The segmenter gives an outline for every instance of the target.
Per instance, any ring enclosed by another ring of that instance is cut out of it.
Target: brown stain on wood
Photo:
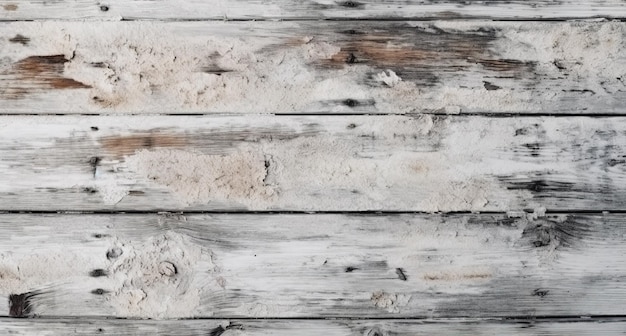
[[[9,42],[22,44],[23,45],[28,45],[29,41],[30,43],[30,38],[24,36],[20,34],[18,34],[14,37],[9,39]]]
[[[7,5],[3,5],[3,9],[6,11],[16,11],[18,8],[19,7],[15,4],[5,4]]]
[[[64,64],[69,61],[64,55],[50,55],[46,56],[31,56],[23,59],[17,62],[13,65],[13,69],[2,74],[3,80],[9,84],[0,90],[0,95],[10,99],[17,99],[22,98],[25,94],[52,89],[57,90],[91,88],[90,86],[70,78],[64,77]]]
[[[499,59],[491,50],[491,45],[498,37],[495,30],[479,29],[471,31],[447,31],[434,26],[424,27],[413,27],[406,25],[387,24],[386,26],[380,25],[367,26],[365,30],[352,29],[337,31],[335,37],[330,37],[332,44],[341,49],[329,59],[320,61],[318,65],[323,67],[338,68],[357,64],[364,64],[380,70],[391,69],[402,74],[404,78],[412,79],[425,84],[434,84],[442,73],[455,74],[473,66],[480,65],[488,70],[506,74],[506,76],[517,78],[533,72],[534,64],[517,60]]]
[[[180,135],[176,135],[157,133],[148,133],[146,134],[138,134],[126,136],[113,136],[101,138],[99,141],[106,152],[117,157],[134,154],[136,151],[144,149],[163,148],[181,148],[186,146],[188,142],[186,138]]]
[[[491,274],[482,272],[467,273],[438,272],[440,273],[430,273],[424,274],[423,279],[430,281],[457,281],[483,279],[487,279],[491,277]]]

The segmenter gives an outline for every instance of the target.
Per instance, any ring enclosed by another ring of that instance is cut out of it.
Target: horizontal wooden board
[[[285,336],[297,335],[308,336],[326,335],[331,336],[386,336],[390,335],[407,336],[423,335],[436,336],[520,336],[524,335],[541,336],[593,336],[597,335],[610,336],[623,335],[626,328],[626,322],[619,320],[590,319],[582,322],[578,321],[559,322],[527,321],[516,322],[439,320],[435,321],[405,320],[378,321],[364,320],[320,320],[316,321],[298,320],[227,320],[223,321],[205,320],[152,321],[130,320],[78,319],[6,319],[0,319],[3,330],[12,335],[21,336],[39,335],[56,336],[79,335],[95,335],[137,336],[142,335],[168,336],[172,335],[187,336],[229,336],[233,335],[244,336],[270,335]]]
[[[217,210],[356,211],[505,211],[526,209],[571,210],[626,210],[626,117],[531,117],[507,118],[417,115],[413,116],[134,116],[5,116],[0,118],[0,210],[130,210]]]
[[[522,1],[432,0],[425,1],[415,0],[370,0],[348,1],[322,0],[307,1],[291,0],[271,0],[267,1],[247,0],[208,0],[160,1],[156,3],[140,1],[109,0],[105,1],[87,0],[45,2],[37,1],[0,0],[0,20],[85,19],[91,20],[174,19],[210,20],[307,19],[327,19],[418,18],[423,19],[440,18],[493,18],[497,19],[586,18],[592,17],[619,18],[626,17],[626,7],[623,1],[615,0],[569,0],[563,1],[541,0]]]
[[[413,22],[372,21],[342,22],[17,22],[0,24],[0,113],[202,113],[221,112],[244,113],[529,113],[624,113],[626,106],[626,22],[475,22],[471,21]]]
[[[194,317],[228,318],[343,317],[381,318],[502,317],[623,315],[626,302],[626,260],[619,257],[626,253],[626,223],[623,214],[587,215],[565,214],[512,217],[488,214],[442,215],[227,214],[213,215],[139,214],[87,215],[2,214],[0,218],[0,302],[10,302],[2,308],[4,316],[108,316],[154,318]]]

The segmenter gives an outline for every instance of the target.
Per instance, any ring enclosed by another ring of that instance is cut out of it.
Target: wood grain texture
[[[548,0],[516,1],[488,1],[430,0],[426,1],[412,0],[370,0],[348,1],[318,0],[313,1],[283,0],[260,1],[256,0],[209,0],[161,1],[156,4],[150,2],[115,0],[102,1],[90,0],[45,2],[33,1],[0,0],[0,20],[42,20],[49,19],[110,20],[157,19],[161,20],[180,19],[206,20],[301,19],[356,19],[391,18],[395,19],[408,18],[431,19],[469,18],[508,19],[556,19],[601,17],[610,18],[626,18],[626,8],[623,1],[615,0],[554,1]]]
[[[95,334],[100,335],[133,336],[145,335],[166,336],[174,335],[187,336],[230,336],[234,335],[243,336],[271,335],[286,336],[296,335],[309,336],[325,335],[332,336],[386,336],[390,335],[409,336],[421,335],[440,336],[456,335],[461,336],[560,336],[564,335],[581,336],[594,336],[599,334],[607,336],[623,335],[626,323],[620,320],[590,319],[586,321],[543,322],[539,321],[508,321],[503,323],[498,321],[464,320],[438,320],[434,321],[406,320],[373,321],[361,320],[327,320],[317,321],[295,320],[228,320],[222,321],[204,320],[152,321],[130,320],[76,319],[34,319],[28,320],[0,319],[3,329],[12,335],[23,336],[39,335],[56,336]]]
[[[626,210],[625,169],[626,118],[556,117],[504,118],[418,115],[414,116],[131,116],[80,116],[5,116],[0,118],[0,210],[47,210],[58,211],[111,210],[188,211],[192,210],[383,211],[506,211],[526,209],[571,210]]]
[[[2,297],[23,295],[20,307],[4,306],[4,316],[108,316],[152,318],[197,317],[227,318],[342,317],[383,318],[502,317],[623,315],[626,301],[626,261],[618,256],[626,254],[626,226],[623,214],[586,215],[553,214],[542,217],[524,215],[520,217],[486,214],[447,215],[418,215],[248,214],[192,215],[162,214],[112,215],[60,214],[56,215],[4,214],[0,217],[0,239],[3,252],[0,256],[0,289]]]
[[[569,113],[624,113],[626,99],[626,22],[471,22],[465,21],[417,22],[362,21],[356,22],[21,22],[0,24],[0,113],[22,113],[322,113]]]

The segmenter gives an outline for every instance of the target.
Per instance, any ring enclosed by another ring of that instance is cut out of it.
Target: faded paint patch
[[[217,268],[213,261],[212,252],[190,242],[179,234],[170,231],[160,236],[153,237],[141,243],[117,241],[118,247],[124,251],[108,269],[109,275],[119,286],[107,297],[107,301],[116,308],[118,316],[150,318],[193,317],[200,305],[200,298],[207,285],[211,281],[205,281],[206,276],[217,272]]]
[[[406,306],[411,299],[411,295],[406,295],[400,294],[390,293],[383,291],[378,291],[373,293],[370,299],[374,306],[378,308],[386,310],[391,313],[399,313],[402,307]]]
[[[402,80],[394,71],[388,69],[388,70],[382,72],[378,74],[374,77],[375,79],[376,80],[385,84],[389,87],[393,87],[397,84]]]
[[[183,204],[218,202],[234,202],[255,208],[262,207],[270,201],[277,192],[276,188],[266,183],[268,163],[260,151],[244,150],[228,155],[205,155],[200,153],[178,150],[169,150],[163,149],[154,151],[142,150],[127,158],[126,162],[131,170],[157,184],[167,186]]]

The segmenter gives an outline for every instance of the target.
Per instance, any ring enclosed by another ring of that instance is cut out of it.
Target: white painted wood
[[[626,22],[492,22],[476,21],[395,22],[383,21],[329,22],[312,21],[298,22],[51,22],[6,22],[0,25],[0,113],[208,113],[221,112],[244,113],[518,113],[566,114],[624,113],[626,97]]]
[[[419,335],[442,336],[456,335],[461,336],[521,336],[525,335],[540,336],[560,336],[564,335],[581,336],[593,336],[601,334],[607,336],[623,335],[626,323],[620,320],[597,320],[561,322],[549,322],[532,321],[506,322],[474,320],[438,320],[432,321],[410,320],[387,320],[383,321],[353,320],[320,320],[316,321],[298,320],[235,320],[225,321],[203,320],[154,321],[127,320],[77,319],[0,319],[3,329],[12,335],[22,336],[41,335],[52,336],[81,335],[88,334],[126,336],[148,335],[163,336],[177,335],[182,336],[229,336],[233,335],[246,336],[269,335],[289,336],[293,335],[312,336],[324,335],[333,336],[384,336],[389,335],[410,336]]]
[[[470,1],[448,0],[444,1],[392,0],[383,1],[376,0],[342,1],[319,0],[311,1],[283,0],[258,1],[252,0],[188,0],[180,1],[168,0],[155,3],[139,1],[109,0],[105,1],[87,0],[46,2],[34,1],[0,0],[0,20],[42,20],[46,19],[83,20],[157,19],[162,20],[181,19],[210,20],[297,19],[332,19],[411,18],[428,19],[475,18],[520,19],[591,18],[589,17],[620,18],[626,17],[626,8],[623,1],[615,0],[556,1],[546,0],[518,1]]]
[[[26,294],[28,304],[4,310],[4,315],[23,316],[108,316],[150,318],[201,317],[223,318],[324,317],[398,318],[403,317],[502,317],[622,315],[626,301],[626,261],[620,257],[626,253],[624,216],[620,214],[590,215],[562,214],[536,218],[510,218],[505,215],[475,214],[441,216],[412,214],[401,215],[265,214],[173,215],[3,214],[0,218],[1,266],[0,289],[3,303],[10,294]]]
[[[150,210],[265,210],[332,211],[382,210],[387,211],[506,211],[526,209],[571,210],[626,210],[625,169],[626,117],[536,117],[502,118],[421,115],[417,116],[195,116],[47,116],[5,116],[0,118],[0,210]]]

